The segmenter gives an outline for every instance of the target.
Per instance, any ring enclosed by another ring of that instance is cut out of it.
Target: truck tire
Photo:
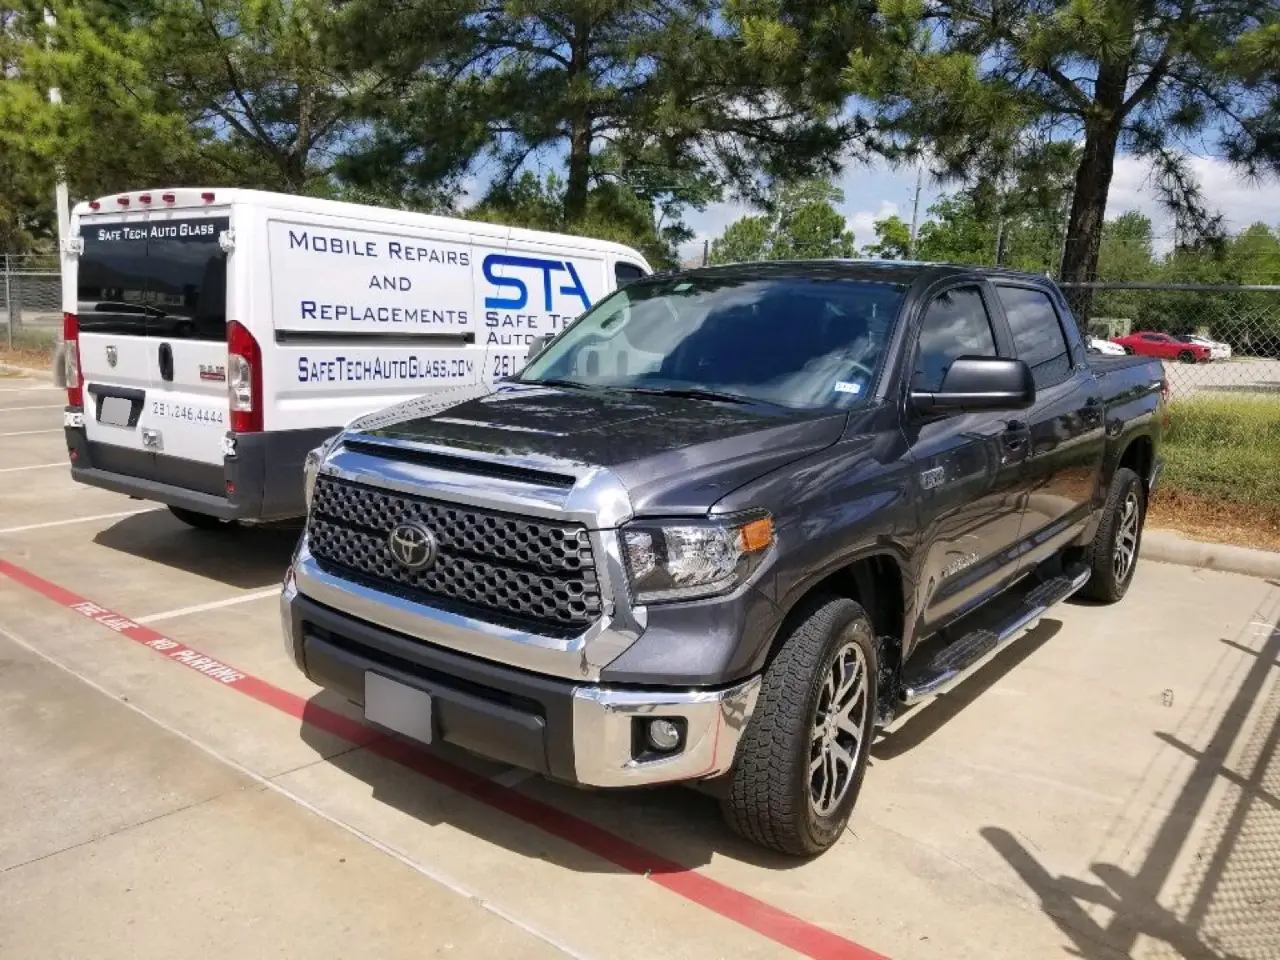
[[[845,597],[821,596],[805,601],[794,617],[777,654],[765,673],[755,709],[739,746],[721,810],[733,831],[757,844],[794,856],[811,856],[831,847],[841,836],[862,785],[876,714],[878,659],[871,620],[861,605]]]
[[[194,528],[202,530],[224,530],[234,526],[233,521],[224,520],[210,515],[174,506],[168,506],[170,511],[177,519]]]
[[[1082,597],[1109,604],[1119,601],[1126,593],[1132,581],[1140,547],[1146,509],[1145,491],[1141,480],[1134,471],[1126,467],[1120,467],[1116,471],[1095,537],[1087,552],[1087,561],[1092,569],[1090,579],[1080,593]]]

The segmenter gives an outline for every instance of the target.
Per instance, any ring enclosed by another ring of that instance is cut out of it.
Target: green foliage
[[[465,212],[468,218],[534,229],[596,238],[621,243],[638,249],[656,270],[677,267],[676,246],[688,238],[687,233],[658,228],[652,210],[641,198],[613,184],[603,184],[590,191],[585,212],[574,220],[566,217],[564,199],[565,184],[556,174],[550,174],[542,180],[529,171],[514,180],[491,191],[483,201]]]
[[[1268,397],[1228,397],[1197,395],[1176,400],[1169,408],[1169,425],[1164,435],[1165,470],[1161,485],[1173,491],[1184,491],[1221,501],[1280,507],[1280,473],[1274,466],[1280,462],[1280,404]]]
[[[867,257],[883,259],[906,259],[912,255],[910,227],[895,214],[875,221],[873,225],[876,236],[876,242],[865,246],[862,250]]]
[[[154,71],[155,51],[149,35],[137,28],[143,13],[130,5],[86,0],[49,4],[58,17],[55,28],[47,27],[39,5],[24,5],[3,16],[5,81],[0,84],[0,170],[6,178],[0,209],[4,249],[15,251],[49,243],[54,232],[53,185],[62,169],[74,196],[92,196],[112,191],[127,184],[200,182],[208,167],[201,156],[202,132],[192,128],[180,111],[172,92]],[[48,102],[48,88],[59,87],[64,103],[56,108]]]
[[[205,135],[205,157],[241,182],[289,192],[329,193],[334,188],[329,179],[334,154],[356,125],[362,101],[383,81],[375,72],[350,70],[337,42],[339,26],[334,6],[327,0],[153,0],[147,20],[136,27],[149,42],[165,84],[189,123]]]
[[[755,215],[740,218],[729,225],[721,236],[712,240],[709,260],[713,264],[752,262],[770,259],[772,226],[772,219],[767,216]]]
[[[710,259],[713,264],[762,260],[847,258],[855,255],[854,238],[843,217],[834,207],[843,201],[843,193],[827,180],[804,180],[794,183],[781,185],[767,197],[767,214],[743,217],[731,224],[722,236],[712,241]]]

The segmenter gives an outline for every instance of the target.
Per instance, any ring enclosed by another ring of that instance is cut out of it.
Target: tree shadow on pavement
[[[1203,751],[1164,732],[1155,736],[1194,759],[1194,766],[1156,830],[1141,864],[1134,873],[1112,863],[1092,863],[1090,880],[1053,874],[1015,835],[999,827],[986,827],[980,832],[1039,899],[1041,909],[1073,943],[1075,954],[1088,960],[1108,960],[1131,956],[1143,937],[1165,942],[1171,951],[1152,955],[1206,958],[1276,957],[1277,940],[1261,954],[1232,952],[1257,940],[1257,921],[1239,901],[1258,891],[1258,871],[1269,872],[1273,891],[1280,888],[1280,849],[1254,826],[1246,841],[1253,849],[1240,848],[1247,818],[1280,808],[1280,800],[1264,782],[1280,741],[1280,687],[1274,688],[1243,755],[1252,767],[1242,775],[1225,766],[1267,686],[1280,654],[1280,630],[1273,627],[1259,649],[1225,639],[1221,642],[1254,658]],[[1193,827],[1213,820],[1208,834],[1195,840],[1200,846],[1193,861],[1183,860],[1184,846]],[[1224,779],[1234,787],[1213,811],[1208,808],[1212,790]],[[1231,866],[1233,854],[1254,873],[1247,877]],[[1272,904],[1275,928],[1280,931],[1280,904]],[[1269,908],[1265,901],[1252,906],[1259,916]],[[1228,891],[1223,883],[1231,869],[1235,869]],[[1174,901],[1173,910],[1160,903],[1161,896]],[[1273,928],[1264,926],[1264,938],[1273,935]],[[1110,919],[1097,919],[1104,909]]]

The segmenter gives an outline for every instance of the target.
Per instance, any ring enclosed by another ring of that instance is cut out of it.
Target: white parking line
[[[281,592],[281,587],[277,586],[272,588],[230,598],[166,611],[133,619],[137,624],[147,624],[191,614],[222,608],[247,602],[270,597],[278,597]]]
[[[33,405],[13,407],[0,407],[0,413],[26,411],[48,409],[58,409],[65,406],[62,404],[47,404],[43,405]]]
[[[424,864],[317,806],[283,785],[250,769],[227,755],[185,733],[132,702],[109,690],[69,665],[45,652],[23,638],[0,626],[0,634],[19,646],[53,666],[64,671],[104,696],[150,721],[162,729],[238,772],[352,836],[366,843],[427,879],[437,883],[575,960],[590,960],[588,955],[537,926],[434,867]]]
[[[7,534],[85,522],[131,516],[149,512],[153,512],[163,508],[157,507],[118,512],[39,523],[6,528],[0,528],[0,534]]]
[[[56,429],[32,430],[0,433],[0,438],[43,434],[60,433],[64,433],[61,427]]]
[[[56,463],[4,468],[0,468],[0,473],[5,473],[59,467],[65,467],[69,466],[68,461],[60,461]]]

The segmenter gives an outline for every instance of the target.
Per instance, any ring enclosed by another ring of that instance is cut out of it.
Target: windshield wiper
[[[592,385],[570,379],[556,378],[545,378],[547,379],[529,380],[518,380],[513,382],[530,385],[536,385],[567,388],[582,390],[588,390],[595,389]]]
[[[755,405],[763,403],[743,396],[730,393],[700,388],[684,387],[642,387],[629,386],[614,388],[627,392],[675,397],[714,400],[746,405]]]

